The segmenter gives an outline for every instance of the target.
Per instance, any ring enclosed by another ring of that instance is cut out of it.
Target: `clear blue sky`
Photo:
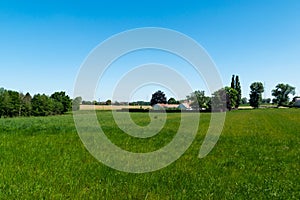
[[[249,98],[249,85],[255,81],[260,81],[266,84],[266,97],[271,97],[271,91],[277,83],[287,83],[296,87],[296,93],[300,96],[300,79],[299,75],[300,63],[300,0],[288,0],[216,1],[211,0],[183,1],[133,1],[81,1],[77,0],[65,1],[46,0],[30,1],[0,0],[0,64],[1,72],[0,87],[23,92],[51,94],[55,91],[65,91],[72,97],[75,79],[81,64],[92,49],[104,40],[113,35],[126,30],[141,27],[162,27],[176,30],[185,34],[194,39],[205,48],[214,61],[222,77],[224,85],[229,85],[232,73],[240,76],[243,96]],[[111,87],[98,92],[97,97],[103,100],[111,98],[110,93]],[[148,101],[152,94],[147,94],[154,88],[147,88],[135,97]],[[108,81],[104,84],[111,85],[116,77],[107,73],[107,77],[102,81]],[[122,64],[134,65],[144,60],[127,59]],[[192,83],[193,89],[205,90],[202,83]],[[145,54],[145,62],[150,62],[154,58]],[[166,63],[170,61],[166,56]],[[161,55],[160,62],[164,57]]]

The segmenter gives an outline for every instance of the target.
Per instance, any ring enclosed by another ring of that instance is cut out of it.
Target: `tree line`
[[[64,91],[55,92],[49,96],[42,94],[36,94],[32,97],[29,93],[24,94],[19,92],[0,88],[0,117],[35,116],[44,116],[64,114],[65,113],[72,110],[80,110],[80,104],[95,104],[95,102],[83,102],[81,97],[77,97],[72,100]],[[231,84],[230,86],[226,86],[213,93],[211,97],[206,96],[204,91],[196,90],[187,96],[187,100],[191,102],[190,106],[195,110],[222,111],[237,109],[240,104],[247,104],[247,98],[241,98],[241,86],[239,76],[232,75]],[[273,103],[278,106],[290,106],[294,103],[289,99],[289,95],[295,95],[295,87],[280,82],[272,91],[272,96],[274,96]],[[264,91],[264,85],[260,82],[255,82],[250,85],[249,104],[254,108],[258,108],[262,102],[270,103],[271,99],[262,100],[262,94]],[[153,94],[150,102],[145,102],[141,101],[132,103],[132,104],[145,105],[152,105],[159,103],[178,104],[184,101],[178,101],[173,98],[167,99],[162,91],[158,91]],[[103,104],[108,105],[112,104],[111,100],[108,100]]]
[[[224,111],[228,110],[237,109],[242,102],[241,93],[241,86],[239,76],[232,75],[231,84],[230,86],[226,86],[214,92],[211,97],[205,96],[205,92],[204,91],[200,91],[198,90],[192,93],[188,96],[187,95],[187,100],[192,101],[191,105],[193,109],[205,110],[212,111]]]
[[[74,109],[79,109],[79,104],[81,103],[81,99],[79,96],[72,101],[68,95],[63,91],[59,92],[55,92],[49,96],[42,94],[36,94],[32,96],[28,93],[25,94],[17,92],[18,91],[7,90],[3,88],[0,88],[0,117],[6,117],[29,116],[41,116],[58,115],[63,114],[71,110],[73,104]]]
[[[231,84],[214,92],[211,97],[205,95],[204,91],[197,90],[193,92],[187,96],[187,100],[192,103],[189,105],[196,110],[221,111],[236,109],[242,104],[247,104],[247,98],[241,96],[242,92],[240,83],[239,76],[235,75],[232,75]],[[291,106],[294,102],[290,102],[289,95],[295,95],[295,87],[291,86],[287,84],[279,83],[272,91],[272,96],[274,96],[273,103],[278,106]],[[262,100],[262,94],[264,91],[264,85],[260,82],[255,82],[250,85],[249,103],[252,108],[257,108],[263,103],[271,103],[271,98]],[[162,91],[158,91],[152,94],[151,105],[158,103],[169,103],[169,99],[167,102],[165,95]],[[173,97],[171,102],[178,102]]]
[[[271,91],[274,97],[272,101],[273,104],[277,104],[277,107],[282,106],[292,106],[294,101],[290,101],[289,95],[295,95],[295,87],[289,85],[289,84],[280,83],[275,86],[275,87],[276,88]],[[251,92],[250,90],[250,98],[249,102],[251,107],[256,108],[258,108],[261,103],[271,103],[271,98],[263,100],[262,98],[262,94],[264,91],[264,87],[262,83],[260,82],[255,82],[250,85]]]

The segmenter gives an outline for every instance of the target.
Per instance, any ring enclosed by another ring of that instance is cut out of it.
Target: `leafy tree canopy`
[[[250,101],[249,99],[250,106],[255,107],[253,108],[258,108],[262,100],[262,93],[264,92],[264,88],[262,83],[260,82],[255,82],[250,85],[251,92],[250,90]]]
[[[82,102],[82,97],[75,97],[77,98],[73,99],[72,104],[73,111],[79,110],[80,109],[80,105]]]
[[[234,89],[230,87],[225,87],[226,97],[226,106],[228,110],[232,110],[231,109],[236,107],[237,103],[238,96],[238,92]]]
[[[216,112],[222,111],[220,112],[226,111],[227,107],[227,96],[226,92],[224,88],[223,88],[221,89],[220,89],[212,94],[211,103],[211,107],[212,111],[218,111]]]
[[[239,76],[232,75],[231,86],[231,88],[236,90],[237,91],[237,95],[235,100],[236,102],[234,103],[234,107],[237,108],[238,108],[241,103],[241,84],[240,86]]]
[[[106,102],[106,105],[111,105],[112,103],[112,102],[109,98]]]
[[[56,92],[51,95],[50,98],[56,101],[56,105],[57,107],[59,102],[60,104],[61,102],[62,106],[63,107],[59,106],[61,108],[56,110],[61,114],[62,114],[70,110],[71,108],[71,102],[72,102],[68,95],[64,94],[66,93],[62,91],[60,92]]]
[[[167,99],[165,95],[162,91],[159,90],[153,94],[152,95],[151,102],[150,100],[150,105],[152,106],[158,103],[165,103],[163,104],[167,103]]]
[[[179,101],[176,101],[175,98],[171,97],[168,101],[167,103],[170,104],[179,104]]]
[[[205,96],[205,91],[200,91],[199,90],[192,92],[188,97],[187,95],[187,100],[191,101],[192,102],[191,105],[193,108],[194,109],[199,109],[203,108],[210,109],[210,97]]]
[[[279,105],[277,106],[287,105],[289,101],[289,96],[290,94],[295,95],[295,87],[288,85],[290,84],[285,84],[281,83],[277,85],[276,85],[275,89],[272,90],[272,95],[275,97],[274,102],[275,102]]]

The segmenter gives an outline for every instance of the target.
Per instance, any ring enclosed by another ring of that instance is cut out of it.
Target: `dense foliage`
[[[82,102],[82,97],[75,97],[77,98],[73,99],[72,103],[72,107],[73,111],[81,110],[80,109],[80,105]]]
[[[223,112],[227,110],[228,102],[228,97],[224,88],[223,88],[216,91],[212,94],[211,102],[212,106],[212,111],[216,111],[220,112],[219,111]]]
[[[217,91],[212,94],[212,98],[211,102],[213,111],[226,111],[226,110],[230,111],[236,107],[238,92],[234,89],[230,87],[226,86],[226,87],[221,89]]]
[[[162,91],[159,90],[153,94],[152,95],[151,102],[150,100],[150,105],[152,106],[158,103],[165,103],[163,104],[167,103],[167,99],[165,95]]]
[[[285,84],[281,83],[275,86],[277,87],[273,90],[272,91],[272,95],[276,98],[272,101],[275,103],[277,103],[278,106],[288,105],[289,103],[289,96],[290,94],[294,95],[295,93],[295,87],[288,85],[290,84]]]
[[[254,108],[258,108],[260,104],[262,101],[262,94],[264,91],[264,87],[262,83],[260,82],[255,82],[250,85],[251,92],[250,90],[250,101],[249,99],[250,106],[252,106]]]
[[[233,108],[237,108],[239,104],[238,101],[238,91],[233,88],[229,87],[225,87],[226,97],[226,104],[227,108],[229,111],[233,109]]]
[[[168,99],[167,103],[170,104],[179,104],[179,100],[178,102],[175,98],[172,97]]]
[[[200,110],[204,109],[209,110],[211,109],[211,98],[206,96],[205,95],[205,91],[201,91],[197,90],[193,92],[188,96],[187,97],[187,101],[188,99],[191,103],[191,107],[196,110]]]
[[[65,92],[57,92],[53,93],[50,97],[44,94],[35,94],[33,97],[28,93],[25,94],[10,90],[5,90],[4,88],[0,88],[0,117],[6,117],[29,116],[45,116],[52,115],[63,114],[70,110],[72,102],[68,95],[65,94]]]
[[[236,90],[237,93],[235,99],[235,103],[233,103],[235,108],[238,108],[241,103],[242,103],[241,100],[242,100],[241,93],[241,87],[239,79],[239,76],[232,75],[234,76],[232,76],[231,87],[232,89]]]

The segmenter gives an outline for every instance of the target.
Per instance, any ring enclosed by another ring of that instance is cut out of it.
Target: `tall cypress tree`
[[[231,86],[231,88],[235,89],[235,75],[232,75]]]
[[[239,79],[239,76],[236,76],[235,81],[235,88],[234,88],[238,93],[236,101],[235,108],[238,108],[241,102],[241,87]]]
[[[231,86],[231,88],[236,90],[238,92],[235,104],[235,108],[238,108],[241,102],[241,87],[239,79],[239,76],[232,75]]]

